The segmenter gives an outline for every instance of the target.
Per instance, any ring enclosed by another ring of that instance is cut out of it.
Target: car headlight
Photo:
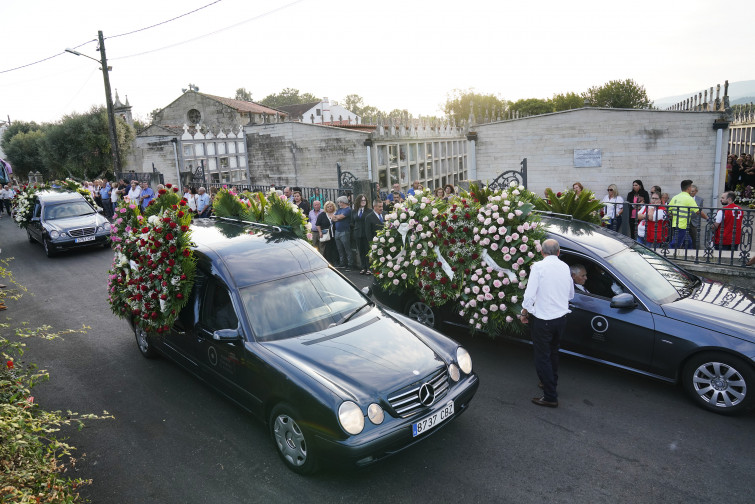
[[[471,357],[467,351],[462,347],[457,347],[457,361],[462,371],[466,374],[470,374],[472,370],[472,362]]]
[[[111,228],[111,224],[109,223],[105,223],[99,227],[104,231],[109,232],[110,232]]]
[[[339,421],[343,429],[348,433],[354,435],[358,434],[364,429],[364,416],[361,410],[357,404],[351,401],[345,401],[340,406],[338,412]]]
[[[373,424],[378,425],[382,423],[384,419],[384,412],[380,405],[376,403],[372,403],[368,408],[368,417]]]
[[[458,382],[460,378],[460,372],[458,366],[457,366],[453,363],[449,365],[448,369],[450,377],[454,382]]]
[[[50,232],[50,236],[52,239],[56,239],[60,237],[60,233],[58,231],[54,230],[53,230],[51,231]]]

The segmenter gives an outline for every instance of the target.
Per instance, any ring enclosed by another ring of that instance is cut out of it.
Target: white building
[[[361,118],[354,113],[335,103],[330,103],[326,96],[321,101],[295,105],[279,107],[279,109],[287,113],[290,121],[336,126],[360,124]]]

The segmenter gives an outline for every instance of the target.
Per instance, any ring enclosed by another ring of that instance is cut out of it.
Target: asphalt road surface
[[[296,476],[281,464],[264,425],[165,359],[143,359],[126,322],[112,315],[106,297],[106,275],[113,252],[99,248],[47,259],[40,245],[27,243],[26,234],[5,218],[0,220],[1,256],[16,258],[10,263],[18,281],[30,290],[19,302],[10,301],[0,320],[13,323],[49,324],[58,329],[89,327],[86,334],[74,334],[53,342],[29,341],[25,358],[50,372],[51,380],[34,389],[36,398],[45,408],[95,413],[110,412],[115,420],[89,421],[83,431],[66,431],[81,458],[76,475],[95,480],[82,494],[95,503],[153,503],[288,502],[531,503],[562,502],[597,503],[634,503],[753,502],[752,478],[755,473],[755,412],[732,418],[705,412],[689,401],[678,387],[570,357],[562,358],[559,409],[538,408],[529,401],[539,393],[530,347],[453,333],[469,350],[482,384],[467,413],[408,450],[362,471],[329,470],[311,477]],[[368,278],[350,274],[363,286]]]

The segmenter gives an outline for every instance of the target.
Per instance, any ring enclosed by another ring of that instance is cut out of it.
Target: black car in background
[[[696,276],[629,238],[601,227],[579,221],[545,217],[543,222],[547,237],[557,239],[561,248],[560,259],[570,265],[582,264],[587,272],[586,293],[576,290],[567,319],[566,335],[562,341],[562,352],[596,361],[670,382],[680,382],[691,398],[702,407],[718,413],[735,414],[755,407],[755,291],[739,288]],[[374,285],[375,296],[380,302],[425,324],[436,327],[448,324],[464,325],[455,309],[430,307],[410,292],[396,297]],[[511,338],[530,342],[526,337],[502,335]]]
[[[37,242],[41,243],[47,256],[51,257],[59,252],[78,248],[94,246],[109,247],[110,225],[108,220],[94,209],[81,194],[75,192],[47,190],[38,192],[34,195],[32,217],[27,229],[27,234],[30,242]]]
[[[357,466],[366,466],[427,438],[466,410],[479,385],[468,352],[454,341],[410,319],[386,313],[332,267],[310,244],[272,226],[214,219],[197,219],[191,227],[197,270],[192,295],[168,334],[149,334],[132,322],[139,350],[148,358],[159,352],[204,381],[266,423],[279,455],[289,468],[300,473],[311,473],[323,460],[336,460]]]

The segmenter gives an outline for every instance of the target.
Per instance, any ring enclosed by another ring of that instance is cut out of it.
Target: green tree
[[[245,88],[241,87],[236,90],[235,99],[238,100],[247,101],[251,102],[252,100],[252,93],[246,90]]]
[[[36,171],[40,171],[48,179],[47,169],[40,156],[40,148],[41,144],[44,140],[45,135],[40,128],[26,132],[19,132],[12,137],[10,141],[4,146],[4,150],[8,159],[11,163],[14,169],[14,174],[23,179],[27,178],[29,172]]]
[[[289,88],[285,88],[279,93],[266,96],[260,103],[269,107],[276,108],[284,106],[315,102],[319,102],[318,98],[310,93],[306,93],[300,94],[299,89]]]
[[[627,79],[623,81],[618,80],[610,81],[602,86],[593,86],[583,93],[583,98],[587,100],[590,106],[612,108],[643,109],[647,109],[652,107],[652,103],[648,97],[644,86],[637,84],[633,79]]]
[[[565,94],[554,94],[550,101],[554,112],[576,109],[584,107],[584,97],[574,92],[569,92]]]
[[[14,136],[20,133],[27,133],[31,131],[42,129],[46,125],[40,125],[35,122],[14,121],[4,132],[0,141],[0,146],[2,146],[3,150],[7,150],[7,147]]]
[[[465,90],[456,89],[447,95],[446,101],[443,107],[444,112],[448,118],[453,118],[457,124],[469,120],[470,112],[473,107],[476,121],[480,122],[486,113],[490,116],[495,116],[497,111],[501,113],[506,110],[507,102],[498,96],[493,94],[484,94],[476,93],[473,89]]]
[[[547,100],[536,98],[530,98],[528,99],[521,99],[515,102],[509,104],[509,110],[519,112],[520,115],[538,115],[553,112],[553,107],[549,100]]]

